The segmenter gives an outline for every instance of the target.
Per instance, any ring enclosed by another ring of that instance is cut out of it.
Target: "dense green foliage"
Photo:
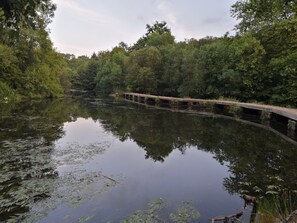
[[[50,18],[52,18],[54,14],[54,10],[56,9],[56,5],[50,0],[1,0],[0,5],[1,12],[0,15],[0,21],[4,23],[6,28],[11,28],[15,30],[19,29],[23,26],[34,28],[38,28],[39,26],[38,20],[42,20],[47,23],[50,22]]]
[[[16,99],[16,95],[15,91],[11,89],[8,85],[0,81],[0,102],[5,102],[10,101]]]
[[[147,33],[133,45],[129,47],[125,44],[121,43],[111,51],[94,54],[91,59],[86,59],[78,70],[76,65],[81,63],[81,58],[73,58],[68,61],[75,65],[77,71],[74,80],[79,80],[79,87],[86,90],[94,90],[101,93],[107,93],[127,91],[182,97],[209,98],[218,98],[222,97],[236,99],[242,101],[255,101],[273,104],[296,107],[297,99],[297,66],[296,62],[297,34],[296,2],[292,1],[275,1],[267,8],[261,1],[251,0],[249,1],[239,1],[232,6],[232,15],[240,20],[237,27],[238,33],[234,36],[227,35],[218,38],[208,37],[198,40],[192,39],[181,42],[177,42],[165,22],[156,22],[153,26],[147,25]]]
[[[51,0],[46,0],[38,1],[34,0],[20,1],[7,1],[5,0],[0,3],[0,69],[0,100],[16,98],[19,95],[29,97],[55,97],[63,95],[65,89],[69,87],[69,82],[67,77],[68,73],[68,68],[63,56],[54,51],[53,47],[48,35],[47,26],[53,16],[55,6]]]
[[[242,101],[256,101],[273,104],[296,107],[297,99],[297,15],[297,3],[292,0],[285,1],[277,0],[267,4],[260,0],[238,0],[231,8],[232,16],[238,19],[239,23],[236,27],[238,32],[235,36],[207,37],[199,40],[193,39],[177,42],[165,22],[157,22],[152,25],[147,25],[147,32],[134,44],[130,46],[122,42],[110,51],[102,51],[89,57],[85,56],[76,57],[70,54],[61,55],[54,51],[53,47],[48,35],[47,25],[51,20],[56,7],[51,0],[41,0],[11,1],[5,0],[0,2],[0,83],[1,99],[19,95],[30,97],[58,97],[71,87],[77,89],[92,91],[106,94],[127,91],[182,97],[209,98],[232,98]],[[15,93],[7,97],[10,90]]]
[[[275,22],[283,21],[288,19],[297,17],[297,2],[294,0],[264,0],[266,1],[260,0],[238,0],[232,7],[231,12],[234,17],[241,20],[237,27],[241,32],[245,32],[248,30],[261,30],[262,26],[269,25],[273,26]]]

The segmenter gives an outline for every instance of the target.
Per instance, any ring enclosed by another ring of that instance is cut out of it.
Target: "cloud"
[[[164,16],[165,20],[172,24],[172,25],[176,26],[178,25],[177,23],[177,19],[172,9],[167,5],[166,1],[162,1],[157,4],[157,9],[158,13],[162,16]]]
[[[91,53],[95,51],[95,50],[92,46],[88,47],[80,47],[76,45],[69,44],[61,42],[56,42],[54,45],[54,46],[58,52],[60,51],[64,53],[69,52],[70,52],[76,55],[85,55],[89,56]]]
[[[191,35],[191,31],[187,29],[187,28],[183,23],[184,18],[180,19],[180,9],[176,7],[172,7],[172,5],[170,5],[172,2],[165,0],[160,0],[158,1],[152,0],[152,3],[156,5],[155,6],[157,10],[158,15],[164,20],[166,21],[171,29],[177,40],[178,41],[182,41],[186,38]]]
[[[207,18],[202,21],[202,23],[207,24],[219,24],[225,21],[225,20],[226,19],[222,18],[216,17],[218,18]]]
[[[102,12],[96,12],[92,10],[84,8],[73,0],[53,0],[54,3],[57,4],[58,7],[62,7],[66,9],[68,9],[87,20],[103,24],[112,23],[119,22],[113,18],[115,17],[112,17],[106,13]]]
[[[140,15],[139,14],[136,18],[137,20],[142,22],[145,21],[145,20],[144,16]]]
[[[137,41],[145,32],[145,24],[152,24],[156,21],[166,21],[177,41],[182,41],[187,38],[201,38],[208,35],[216,36],[221,35],[232,28],[234,22],[228,17],[229,11],[227,1],[237,1],[235,0],[223,0],[225,1],[211,0],[206,2],[202,0],[187,0],[183,1],[177,0],[127,0],[123,1],[115,0],[90,0],[86,1],[82,0],[52,0],[57,4],[58,8],[56,15],[50,27],[52,31],[51,38],[59,50],[79,54],[89,54],[95,50],[110,49],[121,41],[131,44]]]

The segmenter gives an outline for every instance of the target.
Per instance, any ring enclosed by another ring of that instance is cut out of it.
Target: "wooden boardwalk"
[[[249,111],[254,114],[257,113],[263,119],[265,119],[265,121],[269,121],[274,114],[286,120],[289,133],[290,131],[293,135],[297,134],[297,109],[293,109],[275,106],[267,105],[252,103],[245,103],[232,101],[216,100],[197,99],[189,98],[181,98],[161,96],[152,95],[127,92],[122,95],[127,100],[143,104],[152,105],[160,107],[165,107],[173,109],[194,110],[200,110],[204,108],[211,107],[219,107],[224,110],[235,111],[242,110]]]

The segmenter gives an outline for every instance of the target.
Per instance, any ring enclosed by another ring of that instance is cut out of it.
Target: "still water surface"
[[[119,222],[138,210],[145,210],[148,204],[161,198],[166,203],[159,215],[166,221],[170,221],[167,216],[185,202],[189,202],[200,214],[199,222],[207,222],[209,218],[220,215],[228,215],[241,211],[243,203],[239,193],[247,193],[259,196],[265,196],[273,184],[273,190],[292,189],[297,188],[296,160],[297,154],[297,146],[287,141],[273,132],[244,122],[210,115],[178,113],[154,109],[111,99],[72,98],[58,100],[25,102],[17,104],[0,104],[0,222]],[[247,223],[251,209],[244,213],[244,218]]]

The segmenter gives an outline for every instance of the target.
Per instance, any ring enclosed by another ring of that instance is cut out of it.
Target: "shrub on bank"
[[[5,102],[12,101],[17,99],[17,95],[15,91],[12,89],[6,84],[0,81],[0,102]]]

